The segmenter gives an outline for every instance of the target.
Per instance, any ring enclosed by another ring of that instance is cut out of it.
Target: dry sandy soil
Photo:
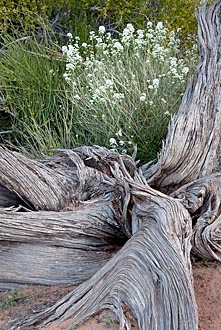
[[[199,315],[199,330],[221,330],[221,264],[215,263],[196,263],[193,268],[194,270],[194,283]],[[28,288],[16,291],[8,292],[0,292],[0,330],[9,330],[11,327],[7,325],[9,320],[13,323],[13,319],[26,316],[34,311],[40,310],[55,303],[60,298],[73,289],[73,287],[59,287],[55,286],[51,287],[39,286],[33,286]],[[115,330],[119,328],[116,322],[108,311],[105,311],[101,314],[96,316],[80,326],[74,326],[73,320],[69,320],[60,324],[54,323],[44,329],[47,330],[63,330],[70,329],[70,325],[72,330],[100,330],[109,329]]]

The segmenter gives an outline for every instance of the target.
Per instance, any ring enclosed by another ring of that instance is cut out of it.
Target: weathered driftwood
[[[109,202],[101,202],[83,206],[71,211],[61,212],[30,212],[0,211],[0,248],[1,280],[0,287],[4,288],[17,287],[23,283],[28,284],[78,284],[92,276],[125,242],[125,237],[118,227],[114,217],[114,213]]]
[[[71,178],[65,176],[65,173],[59,173],[59,171],[54,171],[49,168],[43,166],[35,161],[26,159],[21,155],[14,153],[10,153],[5,147],[0,147],[0,152],[1,166],[0,177],[1,185],[6,187],[9,191],[15,192],[18,197],[23,200],[36,210],[53,210],[58,211],[68,203],[71,199],[73,191],[76,187],[75,181]]]
[[[59,302],[59,306],[45,311],[42,315],[34,316],[23,322],[23,327],[28,328],[41,320],[47,319],[46,323],[58,318],[63,319],[73,315],[82,315],[76,318],[77,323],[108,306],[118,315],[121,329],[129,326],[122,309],[124,304],[130,309],[137,320],[140,329],[151,329],[177,327],[181,329],[194,329],[197,325],[195,302],[192,284],[190,253],[191,218],[188,212],[179,201],[154,190],[147,185],[144,176],[136,170],[134,161],[128,157],[123,156],[99,147],[89,148],[83,147],[74,151],[64,152],[65,157],[69,154],[79,162],[78,156],[82,158],[81,169],[85,172],[82,195],[79,191],[68,210],[59,212],[43,211],[18,212],[4,209],[0,215],[0,221],[2,248],[6,241],[8,246],[7,252],[1,254],[1,263],[6,265],[0,272],[3,285],[14,283],[67,283],[68,279],[74,283],[85,280],[95,273],[106,260],[111,259],[90,279],[82,284],[69,298]],[[41,166],[56,166],[57,159],[63,156],[61,150],[58,156],[44,162]],[[56,254],[52,258],[53,248],[57,249],[60,255]],[[64,257],[64,263],[61,255],[66,253],[68,247],[70,253]],[[79,196],[88,200],[82,203],[78,201]],[[183,304],[183,296],[188,303]],[[169,313],[171,307],[175,314]],[[126,244],[118,251],[126,240]],[[25,266],[25,259],[29,262]],[[44,258],[41,252],[45,252]]]
[[[220,113],[221,109],[221,55],[220,51],[221,43],[220,4],[218,0],[209,8],[201,7],[197,16],[199,29],[198,32],[200,51],[200,61],[195,73],[190,80],[183,97],[181,105],[177,114],[170,125],[167,137],[162,149],[158,163],[146,170],[144,165],[143,171],[148,183],[158,189],[170,192],[185,184],[215,172],[219,172],[221,163],[221,136],[220,132],[221,122],[221,117]]]
[[[2,208],[0,215],[0,287],[5,288],[30,283],[58,284],[83,282],[73,291],[50,308],[19,322],[20,329],[43,328],[48,323],[74,317],[76,325],[103,309],[109,308],[118,316],[120,330],[130,329],[130,324],[126,310],[130,311],[137,323],[139,330],[198,330],[197,313],[193,289],[190,258],[191,242],[193,253],[198,256],[221,261],[221,178],[220,172],[221,76],[221,2],[217,1],[207,9],[204,5],[198,12],[200,53],[200,62],[196,71],[189,83],[181,105],[169,128],[168,135],[157,164],[151,166],[145,165],[138,169],[133,159],[99,147],[83,147],[72,150],[58,150],[53,157],[39,161],[33,161],[0,146],[0,204]]]
[[[190,213],[192,217],[193,224],[192,243],[192,253],[200,257],[214,260],[221,261],[221,219],[220,215],[221,197],[221,174],[217,173],[197,180],[183,186],[171,195],[179,200]]]
[[[147,186],[130,182],[130,192],[133,203],[132,214],[132,221],[136,222],[136,231],[123,247],[100,271],[55,305],[37,316],[27,320],[23,325],[27,327],[47,318],[42,326],[56,319],[63,320],[74,315],[76,323],[80,322],[104,308],[108,308],[118,315],[120,323],[120,329],[130,329],[130,324],[124,313],[123,305],[131,310],[137,321],[139,329],[197,329],[196,309],[192,284],[191,267],[189,262],[191,222],[188,212],[182,207],[180,203],[169,197],[156,192]],[[174,213],[179,216],[179,223],[174,222]]]

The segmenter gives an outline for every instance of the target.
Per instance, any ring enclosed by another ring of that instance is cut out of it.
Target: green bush
[[[62,110],[63,103],[67,103],[65,96],[65,91],[63,87],[62,80],[64,69],[64,63],[61,58],[60,50],[57,46],[45,43],[40,45],[32,37],[16,40],[9,36],[0,51],[0,67],[1,73],[0,84],[0,88],[4,102],[2,109],[6,115],[10,116],[11,120],[10,127],[14,134],[10,136],[12,142],[22,145],[28,150],[45,152],[45,149],[56,147],[58,146],[57,140],[62,141],[68,148],[67,138],[68,140],[68,133],[59,131],[59,121],[64,121]],[[63,136],[58,138],[59,133]]]
[[[17,1],[8,1],[0,0],[0,5],[1,9],[0,14],[0,27],[1,35],[8,34],[19,36],[24,33],[28,33],[30,30],[34,31],[38,24],[42,24],[42,18],[39,14],[39,12],[43,13],[46,8],[44,5],[37,5],[37,2],[35,0]]]
[[[24,36],[35,33],[36,37],[42,38],[42,34],[52,31],[52,35],[62,42],[63,42],[63,37],[69,30],[85,39],[86,39],[91,28],[91,22],[95,28],[97,18],[95,18],[95,22],[89,17],[87,8],[85,6],[84,1],[78,0],[55,0],[57,1],[49,0],[38,1],[32,0],[26,0],[8,1],[0,0],[0,5],[1,9],[0,14],[0,29],[1,35],[8,34],[18,38]]]
[[[90,32],[90,43],[80,43],[79,38],[72,39],[70,34],[70,44],[63,47],[63,51],[67,58],[65,78],[69,86],[70,99],[74,107],[77,119],[83,129],[86,139],[82,140],[82,144],[97,144],[112,148],[122,152],[132,152],[133,146],[138,145],[138,158],[145,161],[155,158],[165,135],[169,121],[178,108],[186,83],[188,74],[195,65],[196,53],[188,50],[184,53],[180,46],[180,40],[176,37],[176,33],[170,31],[160,22],[155,26],[149,21],[145,30],[135,30],[132,24],[128,24],[118,39],[112,39],[109,33],[105,33],[105,27],[101,26],[98,33]]]
[[[101,26],[98,33],[91,31],[89,43],[81,43],[79,38],[74,38],[69,34],[70,41],[67,46],[63,46],[63,55],[60,48],[46,39],[40,44],[32,37],[17,39],[8,36],[4,41],[4,46],[0,50],[0,67],[1,73],[0,88],[4,102],[3,109],[12,119],[12,128],[14,134],[10,141],[24,151],[34,154],[47,154],[51,149],[62,148],[72,148],[79,145],[86,145],[99,144],[123,152],[132,153],[134,145],[138,145],[138,158],[145,162],[156,157],[167,130],[167,126],[171,117],[177,110],[187,81],[188,73],[195,65],[195,53],[188,49],[184,54],[180,47],[180,42],[175,33],[171,32],[160,23],[155,26],[150,22],[145,30],[135,30],[131,24],[127,25],[119,39],[112,39],[109,33],[105,33],[105,28]]]
[[[156,9],[156,14],[157,20],[167,22],[169,29],[176,29],[177,27],[181,28],[182,32],[181,36],[183,41],[189,45],[189,40],[196,36],[197,30],[197,23],[195,15],[195,12],[204,1],[200,0],[159,0],[158,5]],[[207,1],[208,4],[213,1]]]
[[[82,0],[83,7],[80,9],[85,12],[86,17],[92,22],[93,21],[99,23],[99,25],[104,25],[111,31],[117,30],[121,32],[127,23],[132,23],[137,28],[143,28],[148,20],[155,22],[164,21],[170,29],[177,29],[178,27],[182,29],[182,38],[185,39],[194,36],[196,33],[197,26],[194,12],[199,6],[201,2],[200,0],[149,0],[151,1],[140,0]],[[98,24],[94,25],[98,28]]]
[[[4,9],[0,14],[0,28],[2,35],[0,54],[0,129],[12,131],[10,138],[12,143],[24,148],[28,153],[47,153],[50,148],[68,148],[83,144],[100,144],[124,152],[132,152],[134,145],[138,145],[138,157],[143,161],[153,159],[157,154],[167,130],[167,126],[172,115],[177,111],[187,80],[187,66],[190,72],[195,65],[196,52],[192,53],[192,49],[183,50],[177,35],[182,36],[181,32],[172,33],[170,28],[181,23],[186,35],[194,30],[192,24],[196,24],[193,20],[193,7],[182,6],[183,1],[146,1],[140,0],[116,1],[69,0],[65,2],[48,0],[37,2],[32,0],[7,2],[0,0],[0,3]],[[70,43],[63,48],[63,55],[56,41],[55,33],[64,35],[65,28],[73,31],[73,36],[80,35],[80,42],[78,37],[70,39]],[[94,29],[102,23],[111,33],[118,29],[118,39],[112,39],[102,26],[99,33],[88,32],[89,27]],[[169,28],[165,28],[161,23],[155,24],[148,23],[148,17],[154,17],[155,21],[159,18],[167,20]],[[131,24],[121,33],[126,23]],[[135,31],[130,22],[135,22]]]
[[[121,32],[127,23],[131,23],[137,28],[143,28],[148,20],[157,22],[160,21],[166,22],[171,29],[182,28],[184,40],[188,36],[196,34],[196,22],[194,12],[199,6],[201,2],[200,0],[138,0],[59,0],[55,1],[51,0],[44,0],[40,1],[30,0],[26,0],[8,1],[0,0],[1,11],[0,14],[0,31],[5,32],[9,32],[18,35],[32,31],[37,33],[41,32],[43,22],[50,26],[60,39],[63,33],[69,31],[87,41],[89,31],[93,29],[97,30],[100,25],[104,25],[112,32],[116,31]]]

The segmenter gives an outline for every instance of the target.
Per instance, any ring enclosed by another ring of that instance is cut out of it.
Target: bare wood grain
[[[192,283],[191,266],[189,262],[191,226],[191,218],[183,206],[175,200],[157,192],[146,186],[130,181],[134,204],[132,212],[134,216],[134,221],[139,222],[138,230],[127,242],[119,252],[98,272],[91,278],[50,308],[39,314],[27,319],[23,323],[24,327],[34,326],[40,329],[53,320],[64,320],[70,317],[75,317],[76,325],[102,309],[109,308],[119,317],[120,329],[130,329],[130,324],[124,306],[129,309],[137,321],[139,329],[162,330],[171,329],[190,330],[197,329],[197,321],[196,308]],[[179,224],[174,218],[175,213],[179,218]]]
[[[183,186],[170,195],[179,200],[190,213],[192,217],[193,223],[192,248],[192,253],[199,257],[214,260],[221,261],[221,185],[221,173],[216,173],[209,176],[201,178]]]
[[[28,212],[0,211],[0,289],[6,288],[12,288],[19,284],[44,284],[48,285],[57,284],[78,284],[92,276],[124,244],[126,238],[121,230],[116,220],[111,204],[103,203],[84,205],[71,211],[61,212]]]
[[[200,52],[200,61],[195,73],[189,82],[184,95],[178,112],[173,119],[170,125],[165,143],[164,143],[158,163],[148,168],[143,167],[143,172],[149,184],[158,189],[168,192],[174,191],[181,186],[192,181],[220,170],[221,161],[220,152],[221,145],[220,141],[221,113],[221,55],[220,50],[221,44],[220,1],[216,1],[208,9],[205,5],[201,7],[197,15],[198,23],[198,33]]]
[[[33,160],[30,160],[19,154],[10,152],[4,147],[0,145],[0,180],[1,184],[17,196],[36,210],[58,210],[64,207],[71,199],[77,184],[70,177],[66,177],[58,172],[51,170],[42,164]]]

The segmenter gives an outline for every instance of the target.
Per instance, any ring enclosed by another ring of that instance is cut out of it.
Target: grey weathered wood
[[[100,202],[87,205],[82,205],[75,210],[63,212],[28,212],[0,211],[0,289],[15,287],[15,284],[43,284],[47,285],[60,284],[78,284],[92,276],[122,246],[126,239],[125,235],[121,232],[114,216],[114,211],[109,203]]]
[[[58,210],[65,206],[69,202],[70,202],[77,186],[77,183],[70,177],[53,170],[33,160],[29,160],[18,153],[11,153],[4,147],[0,145],[0,179],[1,185],[5,187],[27,203],[33,208],[37,210]]]
[[[106,261],[110,259],[96,274],[73,293],[73,298],[59,302],[63,317],[79,314],[76,323],[83,320],[106,306],[115,306],[114,309],[119,318],[122,330],[127,322],[122,309],[123,304],[127,305],[138,322],[140,329],[167,329],[172,325],[181,329],[195,329],[197,325],[196,307],[192,285],[190,258],[191,217],[180,202],[150,188],[130,157],[121,156],[104,148],[83,148],[68,152],[73,158],[82,157],[83,183],[78,185],[83,188],[73,199],[72,209],[56,212],[43,211],[33,212],[17,212],[5,209],[0,212],[0,241],[3,247],[6,241],[9,249],[1,256],[4,266],[0,272],[0,282],[16,283],[37,283],[41,281],[48,284],[59,283],[67,283],[67,268],[70,273],[70,280],[74,283],[89,277]],[[42,319],[50,317],[45,323],[62,316],[52,308],[41,315],[23,322],[22,327],[26,328]],[[57,160],[62,154],[62,150],[59,155],[44,161],[44,166],[56,167]],[[67,248],[71,250],[64,259],[64,265],[60,262],[63,254],[67,254]],[[58,249],[58,254],[53,255],[54,246]],[[183,296],[185,296],[189,304],[183,304]],[[119,248],[127,239],[128,241],[118,253]],[[23,252],[26,244],[28,251],[31,243],[30,252]],[[175,304],[168,306],[168,299]],[[53,273],[58,260],[56,274]],[[89,259],[91,267],[86,266]],[[78,303],[72,306],[76,298]],[[146,317],[147,311],[152,317]],[[14,264],[10,267],[8,260]],[[37,162],[33,170],[36,171]],[[38,266],[41,260],[42,267]]]
[[[193,221],[192,248],[192,252],[199,257],[214,260],[221,261],[221,230],[220,232],[221,224],[220,210],[221,204],[221,173],[217,173],[209,176],[201,178],[183,186],[170,195],[179,200],[189,212],[191,214]]]
[[[220,6],[220,1],[215,1],[213,5],[206,9],[206,6],[201,7],[197,15],[198,23],[198,32],[200,51],[200,61],[195,73],[189,82],[184,95],[178,112],[173,119],[170,125],[167,137],[161,152],[158,163],[150,167],[146,170],[144,165],[143,171],[148,183],[157,188],[166,192],[170,192],[175,190],[181,186],[192,181],[220,170],[221,160],[221,136],[220,132],[221,122],[221,51],[220,53],[221,41]]]
[[[132,221],[139,223],[137,230],[118,253],[98,272],[91,278],[52,307],[41,313],[23,322],[23,326],[28,327],[33,326],[37,327],[38,321],[42,321],[40,328],[54,320],[64,320],[70,317],[75,317],[76,324],[88,318],[103,308],[110,308],[118,316],[120,323],[120,329],[129,329],[129,321],[126,316],[123,305],[127,306],[135,317],[137,321],[139,329],[161,330],[166,329],[192,330],[197,328],[196,308],[192,284],[191,266],[189,261],[191,224],[191,218],[185,208],[177,201],[154,190],[147,186],[128,180],[133,202]],[[180,218],[178,223],[174,217],[175,213]]]

